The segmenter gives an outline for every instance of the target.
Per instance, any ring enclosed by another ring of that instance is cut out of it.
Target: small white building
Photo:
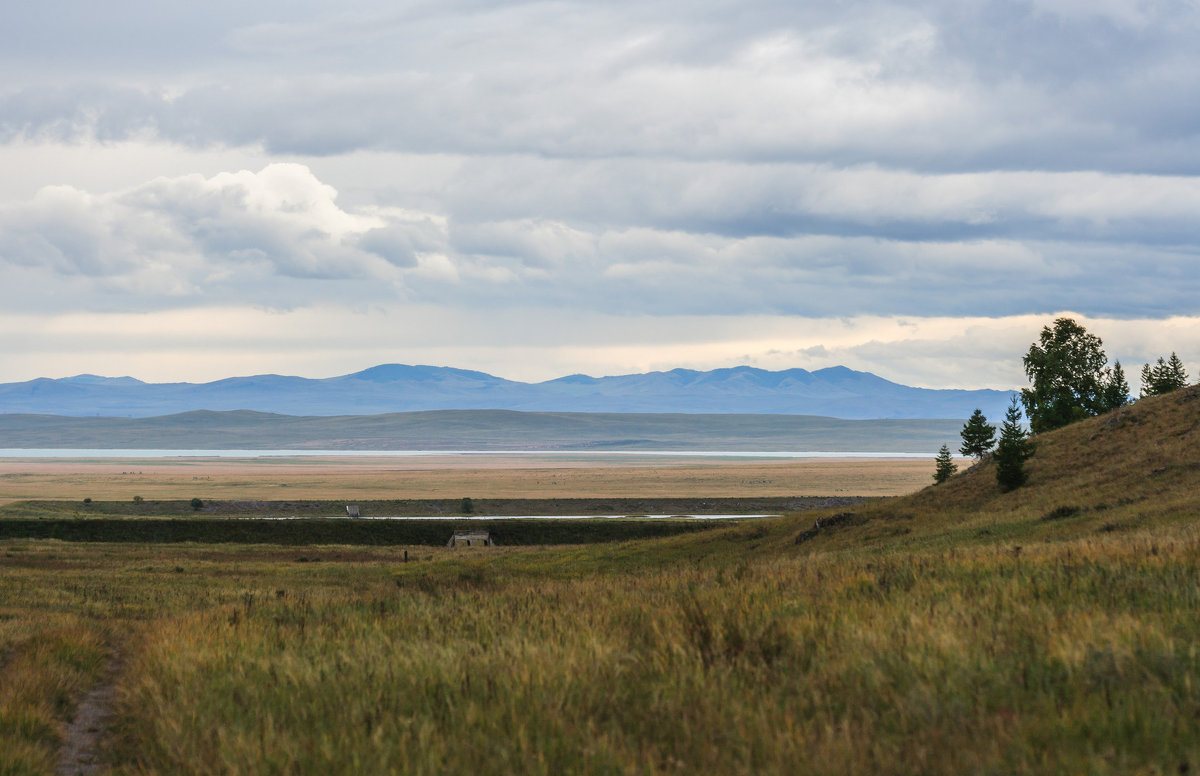
[[[460,545],[471,546],[495,546],[494,541],[490,537],[489,531],[474,530],[472,531],[456,531],[447,543],[446,547],[455,547]]]
[[[360,514],[359,507],[356,505],[346,505],[346,512],[350,518],[359,518]]]

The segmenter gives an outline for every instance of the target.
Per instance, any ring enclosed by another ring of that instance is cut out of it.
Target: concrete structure
[[[459,545],[472,546],[495,546],[494,542],[490,537],[490,533],[487,531],[475,530],[477,531],[456,531],[447,543],[446,547],[454,547]]]

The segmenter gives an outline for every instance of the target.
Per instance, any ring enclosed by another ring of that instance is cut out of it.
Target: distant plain
[[[931,482],[932,459],[900,459],[826,458],[795,460],[700,459],[671,456],[636,456],[439,455],[397,458],[356,456],[255,458],[60,459],[0,458],[0,505],[27,499],[101,500],[146,499],[250,499],[519,498],[849,496],[895,496],[916,490]]]

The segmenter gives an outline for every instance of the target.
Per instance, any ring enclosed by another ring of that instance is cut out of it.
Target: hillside
[[[268,374],[224,379],[207,383],[148,383],[128,377],[112,378],[90,375],[0,384],[0,413],[44,414],[78,416],[147,417],[201,410],[223,411],[244,410],[303,416],[323,416],[468,409],[505,410],[533,412],[802,414],[854,419],[889,418],[966,418],[977,406],[990,416],[999,416],[1009,399],[1009,392],[990,390],[936,390],[900,385],[868,373],[837,366],[810,372],[800,369],[769,371],[745,366],[701,372],[687,369],[604,377],[574,375],[537,383],[523,383],[465,369],[387,364],[344,376],[316,379]]]
[[[996,485],[994,464],[988,460],[964,470],[940,486],[931,486],[909,496],[858,508],[844,529],[829,532],[820,543],[859,547],[864,542],[886,546],[896,543],[907,546],[938,542],[1036,541],[1131,531],[1184,521],[1200,521],[1200,386],[1191,386],[1166,395],[1148,398],[1119,410],[1034,437],[1036,452],[1026,464],[1028,484],[1009,493],[1001,493]]]

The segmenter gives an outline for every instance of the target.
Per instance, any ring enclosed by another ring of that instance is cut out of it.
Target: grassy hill
[[[896,547],[913,548],[935,540],[944,543],[1027,539],[1031,541],[1067,540],[1106,533],[1124,533],[1181,523],[1200,523],[1200,386],[1191,386],[1164,396],[1148,398],[1114,412],[1034,437],[1036,452],[1026,464],[1028,484],[1009,493],[1001,493],[996,485],[994,464],[987,460],[960,473],[941,486],[932,486],[908,497],[875,503],[855,510],[853,521],[865,525],[841,531],[839,543],[861,547],[876,540],[885,524],[893,527]]]
[[[771,774],[1188,774],[1200,765],[1200,390],[1192,387],[1038,437],[1027,487],[1001,494],[989,462],[910,496],[819,513],[808,513],[657,540],[561,547],[414,550],[411,563],[399,548],[296,548],[181,545],[91,545],[27,540],[0,542],[0,647],[5,675],[22,679],[1,689],[0,772],[51,773],[59,723],[69,716],[72,702],[105,676],[106,654],[114,652],[116,702],[105,757],[118,773]]]

